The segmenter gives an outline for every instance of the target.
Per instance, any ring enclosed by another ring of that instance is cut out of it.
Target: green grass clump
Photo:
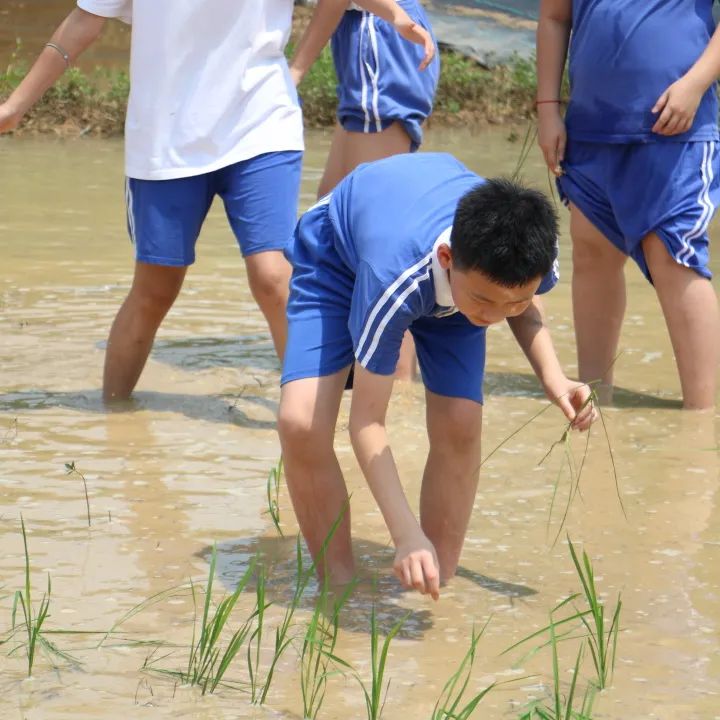
[[[316,127],[334,126],[336,117],[337,96],[336,92],[337,80],[332,57],[329,47],[326,47],[310,69],[297,90],[302,104],[304,121],[307,125]],[[288,45],[288,55],[292,54],[293,47]]]
[[[77,660],[61,650],[47,637],[44,627],[49,614],[52,588],[50,574],[47,575],[47,588],[42,597],[37,612],[34,607],[32,599],[33,593],[30,579],[31,565],[24,519],[21,514],[21,527],[24,549],[24,568],[25,578],[24,589],[15,591],[11,613],[11,628],[10,632],[1,644],[17,641],[18,636],[24,636],[24,641],[15,646],[8,654],[13,655],[20,647],[25,647],[27,660],[27,673],[28,677],[32,676],[34,666],[38,650],[43,649],[50,659],[59,658],[68,663],[77,664]],[[18,622],[18,608],[22,613],[22,622]]]
[[[503,652],[509,652],[533,639],[549,635],[549,639],[531,651],[531,655],[548,646],[552,649],[553,673],[553,689],[550,705],[535,703],[520,720],[591,720],[592,707],[597,692],[608,687],[615,665],[622,602],[619,593],[614,609],[609,613],[600,597],[595,582],[595,574],[589,557],[584,550],[581,561],[569,537],[568,543],[572,561],[582,588],[582,592],[572,594],[559,603],[550,613],[550,623],[545,627],[527,636]],[[568,693],[561,692],[558,656],[558,644],[566,640],[580,640],[581,644],[577,654]],[[580,669],[586,649],[591,653],[596,677],[587,685],[579,710],[574,705],[578,699],[577,686]],[[560,619],[556,619],[558,611],[566,607],[572,607],[573,612]],[[586,607],[578,607],[578,598],[584,598]],[[557,631],[562,625],[562,632]]]
[[[614,670],[619,629],[619,622],[622,603],[619,593],[615,608],[609,615],[606,611],[605,605],[599,598],[595,583],[594,570],[587,554],[583,549],[582,564],[572,543],[568,537],[568,542],[572,560],[583,589],[584,596],[589,611],[579,616],[587,632],[587,644],[591,653],[596,672],[597,684],[600,690],[606,688]]]
[[[105,136],[123,135],[125,114],[130,87],[128,73],[123,69],[96,69],[88,74],[73,66],[66,71],[56,83],[25,116],[17,132],[39,133],[56,132],[79,135],[94,134]],[[0,102],[9,96],[26,75],[30,65],[22,53],[22,45],[19,41],[7,67],[0,74]]]
[[[270,470],[267,480],[266,491],[268,507],[265,512],[270,515],[274,525],[280,536],[284,537],[280,524],[279,494],[280,488],[280,482],[283,471],[283,461],[281,456],[276,465]]]
[[[353,670],[349,664],[334,654],[338,637],[340,612],[355,587],[353,583],[344,590],[341,596],[331,603],[327,580],[322,583],[320,594],[316,601],[313,613],[307,624],[300,652],[300,683],[303,702],[303,719],[308,720],[315,720],[323,704],[328,680],[331,675],[346,670]],[[330,604],[332,608],[328,614]]]
[[[371,673],[370,682],[366,683],[356,672],[355,677],[363,692],[368,720],[379,720],[382,716],[390,681],[385,682],[385,672],[390,645],[409,617],[409,611],[393,625],[383,641],[382,646],[379,645],[380,632],[377,622],[375,605],[373,605],[370,618],[370,667]]]
[[[455,673],[446,682],[433,710],[431,720],[467,720],[475,711],[478,705],[487,694],[495,687],[496,683],[492,683],[476,694],[461,707],[461,704],[470,681],[473,667],[476,657],[477,646],[488,624],[487,622],[478,632],[473,629],[469,648]]]
[[[592,712],[596,691],[594,684],[589,684],[586,688],[579,707],[577,707],[578,696],[578,683],[584,647],[580,647],[572,672],[569,688],[566,693],[562,690],[560,674],[561,674],[558,656],[558,646],[559,638],[555,631],[556,626],[551,612],[549,628],[552,653],[553,683],[550,700],[533,703],[529,709],[521,716],[520,720],[592,720]]]
[[[258,614],[257,608],[246,618],[225,644],[224,649],[221,648],[222,639],[239,598],[254,573],[256,563],[255,559],[251,562],[231,595],[224,598],[211,613],[212,595],[217,557],[216,549],[214,545],[207,582],[203,589],[204,599],[198,634],[197,611],[197,590],[195,584],[191,582],[191,589],[193,601],[196,610],[189,656],[186,668],[179,671],[156,668],[156,663],[164,658],[154,659],[151,655],[143,665],[144,670],[173,677],[184,683],[200,687],[203,694],[214,692],[221,683],[226,684],[225,675],[241,650]]]

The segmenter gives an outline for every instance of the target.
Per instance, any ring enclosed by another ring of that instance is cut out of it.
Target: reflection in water
[[[280,491],[281,523],[288,539],[278,539],[266,512],[266,474],[280,454],[273,423],[279,394],[278,369],[264,325],[247,288],[242,265],[221,213],[210,213],[186,287],[162,329],[134,400],[121,412],[105,412],[99,387],[106,332],[129,284],[133,258],[123,224],[121,144],[0,139],[0,254],[0,632],[9,626],[13,591],[24,583],[19,513],[27,523],[35,587],[42,588],[46,569],[53,577],[51,628],[106,629],[145,598],[193,579],[205,583],[209,548],[217,542],[221,589],[230,589],[256,551],[271,564],[269,626],[281,619],[293,588],[295,527],[285,490]],[[607,444],[599,425],[592,433],[581,485],[565,530],[593,558],[599,586],[611,602],[622,591],[622,628],[614,686],[598,701],[599,717],[613,719],[712,720],[720,707],[720,517],[718,509],[717,416],[679,413],[679,390],[671,349],[652,290],[629,268],[629,309],[617,371],[616,405],[603,411],[628,519],[620,511]],[[338,431],[339,457],[352,491],[357,556],[364,578],[344,617],[337,653],[366,673],[369,650],[368,615],[374,601],[384,629],[411,610],[405,633],[393,644],[388,671],[392,679],[385,717],[427,717],[445,680],[463,656],[471,630],[492,618],[479,649],[475,684],[550,672],[549,658],[541,652],[514,669],[502,650],[547,622],[548,609],[579,588],[563,538],[553,547],[559,517],[547,518],[562,453],[538,464],[565,427],[559,412],[551,408],[517,435],[509,436],[546,405],[538,386],[506,327],[489,330],[484,455],[502,444],[485,465],[459,574],[436,604],[400,590],[390,572],[393,554],[382,518],[356,468],[341,418]],[[64,636],[57,639],[83,661],[82,670],[53,669],[40,657],[35,680],[23,683],[23,658],[0,656],[0,719],[58,720],[124,716],[140,705],[149,716],[187,718],[296,717],[299,700],[295,655],[288,653],[271,694],[272,713],[247,708],[245,698],[227,690],[210,699],[139,671],[151,649],[125,641],[129,637],[185,646],[191,639],[193,610],[188,594],[179,594],[131,618],[98,650],[93,640]],[[425,451],[423,391],[419,385],[399,386],[389,417],[393,447],[410,499],[417,499]],[[433,132],[429,147],[458,150],[471,168],[487,175],[513,171],[518,150],[500,135]],[[561,249],[562,282],[545,300],[560,357],[572,370],[573,354],[566,231]],[[515,720],[539,679],[504,686],[483,700],[482,718]],[[351,679],[332,678],[323,717],[355,718],[361,698]],[[302,204],[311,203],[328,144],[325,134],[310,135]],[[82,485],[63,468],[70,460],[87,477],[93,525],[87,529]],[[542,188],[546,181],[540,157],[532,157],[524,174]],[[163,647],[166,667],[179,667],[187,658],[183,648]],[[297,615],[305,621],[315,598],[313,586]],[[241,600],[239,612],[250,612],[255,599],[250,591]],[[560,474],[559,503],[568,495],[568,477]],[[579,461],[585,441],[577,437],[572,445]]]

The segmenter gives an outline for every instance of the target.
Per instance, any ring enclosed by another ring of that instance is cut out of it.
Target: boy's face
[[[449,245],[442,244],[438,249],[437,254],[441,267],[447,271],[454,303],[458,310],[474,325],[485,326],[500,322],[507,318],[521,314],[530,304],[543,278],[539,277],[524,285],[510,288],[498,284],[479,271],[475,270],[462,271],[454,268]]]

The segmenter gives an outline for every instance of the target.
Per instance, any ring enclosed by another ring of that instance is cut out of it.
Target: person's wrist
[[[12,118],[18,119],[22,117],[25,113],[29,109],[30,105],[22,102],[20,98],[15,97],[11,95],[3,104],[5,110]]]
[[[303,79],[305,75],[305,71],[301,69],[295,65],[291,65],[289,68],[290,74],[293,81],[296,86],[300,84]]]
[[[563,394],[566,392],[569,382],[568,378],[559,370],[557,370],[540,379],[547,397],[554,402]]]
[[[538,116],[545,117],[550,117],[561,116],[561,102],[546,102],[536,101],[535,108]]]
[[[706,73],[700,68],[691,68],[686,74],[683,79],[700,95],[703,95],[716,80],[716,77],[710,73]]]
[[[414,516],[404,521],[391,531],[391,535],[396,549],[404,545],[413,544],[423,535],[422,531],[417,521]]]

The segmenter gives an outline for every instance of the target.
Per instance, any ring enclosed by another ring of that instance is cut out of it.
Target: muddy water
[[[126,412],[104,412],[98,393],[106,332],[131,280],[131,249],[124,230],[121,145],[113,141],[0,140],[0,633],[10,629],[13,592],[24,584],[20,515],[26,521],[36,607],[49,572],[53,580],[49,630],[107,631],[135,606],[159,592],[207,577],[210,547],[217,542],[220,585],[232,588],[256,551],[270,563],[268,626],[278,623],[292,590],[295,524],[284,488],[279,499],[286,539],[279,538],[266,512],[265,480],[279,453],[273,420],[278,397],[278,370],[268,335],[247,290],[243,268],[219,208],[210,213],[186,287],[162,329],[132,406]],[[605,414],[627,518],[618,504],[607,446],[600,428],[592,434],[582,479],[582,496],[573,502],[566,530],[594,559],[598,584],[610,604],[622,593],[622,626],[614,684],[598,701],[596,718],[720,719],[720,511],[718,505],[717,417],[682,414],[678,409],[678,386],[670,348],[651,288],[629,267],[630,300],[617,373],[619,402]],[[464,654],[471,630],[492,618],[480,644],[472,687],[512,679],[485,698],[477,717],[517,719],[528,700],[547,693],[552,661],[546,651],[527,659],[500,651],[546,623],[549,609],[579,587],[565,543],[551,544],[559,523],[558,511],[547,526],[553,486],[563,458],[559,452],[537,465],[564,427],[559,412],[552,407],[495,453],[485,465],[459,576],[436,604],[399,591],[389,572],[392,559],[386,530],[353,461],[345,432],[338,432],[339,455],[352,491],[356,547],[365,579],[344,617],[337,652],[368,678],[369,610],[374,601],[384,629],[411,610],[406,626],[391,650],[386,718],[429,717],[443,683]],[[180,669],[186,661],[194,609],[186,591],[179,590],[124,622],[98,647],[102,635],[53,635],[52,640],[79,662],[53,664],[41,653],[32,680],[25,679],[24,650],[5,656],[14,643],[0,646],[0,719],[37,720],[168,716],[200,719],[301,717],[297,652],[288,650],[272,688],[267,710],[251,707],[245,694],[228,688],[205,698],[165,677],[141,671],[148,657],[157,669]],[[490,330],[484,437],[486,454],[546,405],[523,358],[505,327]],[[392,443],[410,499],[417,502],[424,450],[422,387],[400,387],[391,410]],[[428,148],[453,150],[476,171],[487,174],[512,171],[519,149],[501,134],[472,135],[431,131]],[[559,353],[571,372],[574,358],[570,318],[567,232],[562,245],[563,279],[546,301]],[[352,678],[332,677],[321,718],[362,718],[363,696]],[[301,204],[310,204],[329,140],[323,134],[310,135]],[[88,528],[82,479],[64,468],[71,461],[87,480],[92,525]],[[534,154],[524,174],[542,187],[547,180]],[[567,643],[560,661],[570,669],[577,646]],[[252,610],[252,593],[241,598],[238,614]],[[241,683],[247,678],[242,660],[230,675]],[[296,619],[306,621],[313,598],[308,596]],[[568,478],[560,476],[560,505],[567,494]],[[579,458],[584,444],[576,438],[574,448]]]

